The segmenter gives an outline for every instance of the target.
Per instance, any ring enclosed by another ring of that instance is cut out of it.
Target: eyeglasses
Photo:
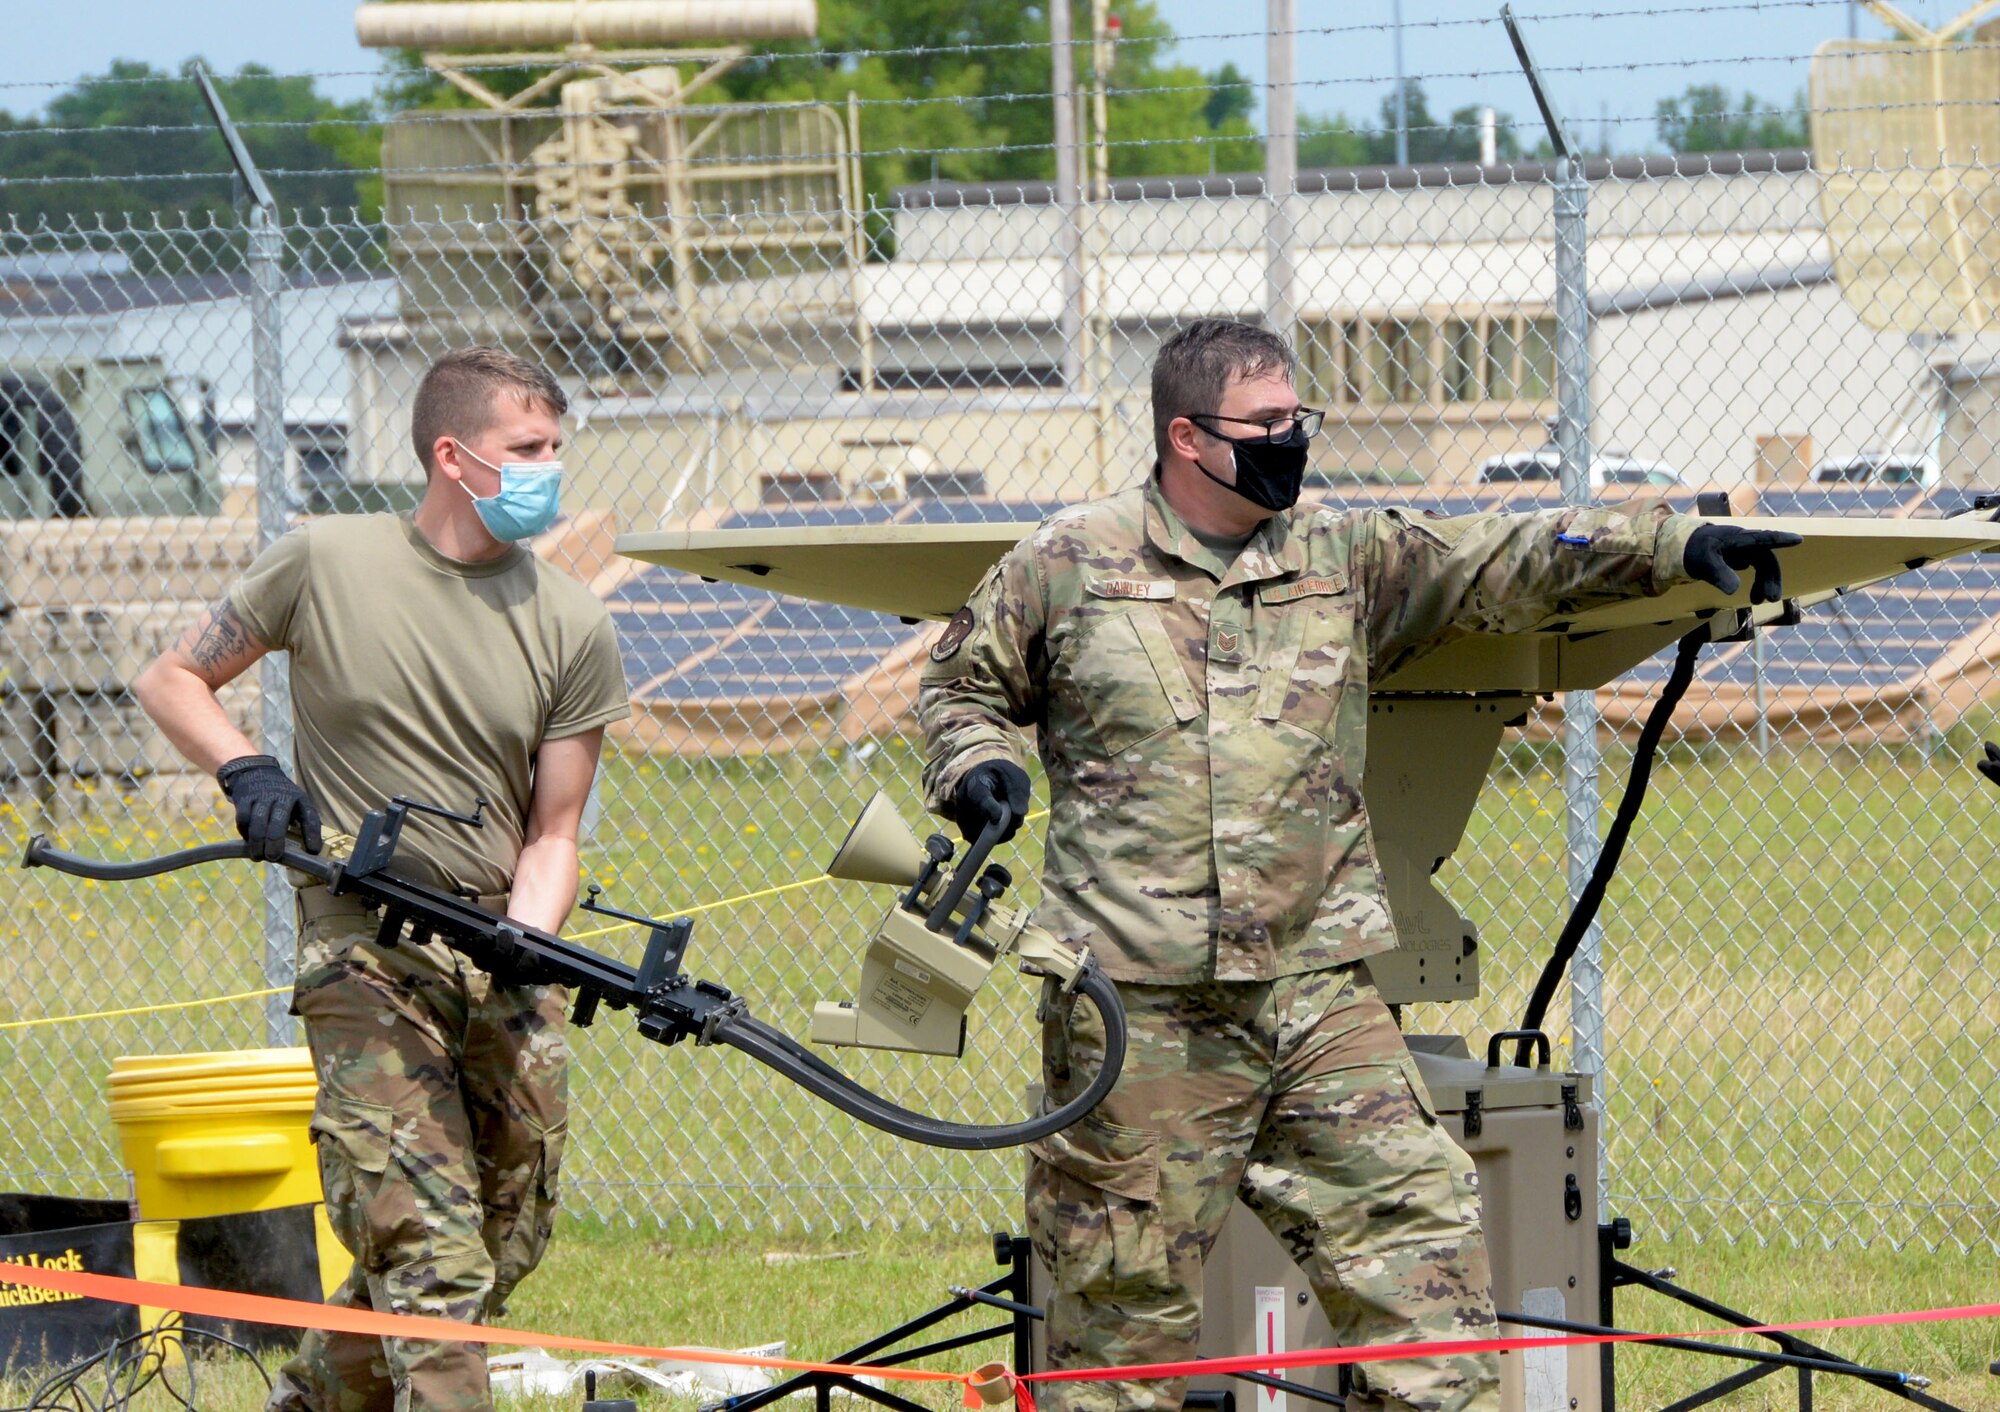
[[[1319,432],[1325,417],[1325,411],[1301,407],[1294,413],[1264,421],[1207,413],[1190,414],[1188,420],[1209,434],[1231,442],[1246,444],[1274,443],[1288,440],[1296,434],[1309,439]],[[1232,436],[1209,425],[1210,421],[1231,423],[1260,428],[1260,435]]]

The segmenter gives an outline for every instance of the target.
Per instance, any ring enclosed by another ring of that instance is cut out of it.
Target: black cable
[[[0,1408],[0,1412],[128,1412],[138,1395],[157,1382],[169,1398],[188,1412],[199,1412],[197,1396],[198,1359],[189,1347],[190,1340],[204,1340],[247,1356],[269,1390],[274,1382],[253,1349],[223,1334],[200,1328],[161,1324],[138,1334],[125,1336],[47,1375],[35,1389],[28,1402],[17,1407]],[[101,1396],[91,1396],[83,1386],[90,1373],[102,1366],[105,1377]],[[177,1356],[188,1373],[185,1390],[176,1384],[170,1370]]]
[[[1032,1142],[1065,1129],[1096,1107],[1115,1084],[1123,1064],[1127,1040],[1126,1020],[1113,982],[1091,963],[1076,988],[1097,1010],[1105,1026],[1105,1056],[1090,1084],[1071,1101],[1034,1119],[1008,1124],[966,1124],[939,1119],[902,1107],[864,1088],[783,1033],[748,1016],[720,1025],[715,1039],[741,1051],[863,1123],[890,1134],[928,1145],[960,1150],[990,1150]]]
[[[1646,796],[1652,766],[1667,724],[1692,681],[1698,654],[1709,638],[1706,625],[1680,639],[1674,665],[1637,742],[1626,789],[1590,875],[1536,983],[1519,1030],[1539,1031],[1558,987],[1602,903],[1610,880],[1617,870],[1628,836]],[[1520,1039],[1515,1062],[1525,1068],[1532,1060],[1531,1040]]]
[[[1026,1121],[1003,1124],[968,1124],[930,1117],[874,1093],[778,1029],[751,1017],[726,991],[678,977],[672,985],[641,991],[635,969],[554,935],[509,926],[505,949],[497,942],[500,918],[463,900],[376,870],[354,875],[338,860],[287,847],[281,864],[332,885],[339,884],[411,918],[483,970],[505,970],[515,978],[565,982],[575,989],[597,991],[608,1004],[637,1008],[649,1035],[669,1044],[685,1037],[733,1047],[861,1122],[902,1139],[955,1150],[991,1150],[1040,1140],[1078,1121],[1107,1095],[1116,1082],[1128,1046],[1126,1017],[1115,984],[1087,959],[1074,987],[1096,1007],[1105,1028],[1105,1058],[1091,1084],[1070,1103]],[[66,853],[36,834],[26,846],[24,867],[46,866],[71,875],[103,881],[131,881],[214,861],[250,859],[249,845],[242,841],[216,842],[147,859],[113,862]],[[998,831],[989,826],[981,841],[989,849]],[[974,868],[962,867],[962,882],[968,883]]]

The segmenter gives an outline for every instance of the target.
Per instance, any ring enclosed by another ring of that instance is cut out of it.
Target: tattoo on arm
[[[182,651],[202,674],[212,677],[227,663],[254,649],[255,643],[245,628],[230,599],[225,597],[206,613],[201,621],[183,636],[180,646]]]

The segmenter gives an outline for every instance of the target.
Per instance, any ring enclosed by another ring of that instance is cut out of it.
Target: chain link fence
[[[1258,176],[918,185],[864,198],[860,111],[805,104],[684,110],[680,118],[421,113],[389,127],[381,220],[288,213],[261,272],[250,222],[23,223],[0,229],[0,588],[4,592],[6,824],[89,852],[134,857],[231,831],[213,782],[185,769],[132,701],[130,681],[255,554],[261,518],[408,509],[423,488],[407,432],[415,379],[441,350],[487,341],[547,362],[572,392],[564,523],[536,546],[602,596],[618,623],[635,710],[608,750],[584,861],[613,904],[663,915],[704,905],[689,962],[799,1033],[816,999],[844,997],[886,894],[814,879],[872,791],[920,818],[911,708],[930,626],[705,582],[613,554],[622,529],[1025,519],[1134,481],[1152,462],[1146,371],[1157,344],[1192,317],[1290,311],[1306,401],[1329,409],[1308,493],[1339,508],[1405,504],[1457,513],[1560,503],[1563,448],[1597,500],[1724,490],[1739,513],[1936,517],[1999,482],[1996,366],[1962,256],[1909,237],[1917,193],[1985,190],[1987,170],[1818,159],[1804,150],[1308,171],[1274,200]],[[1995,1250],[2000,1046],[1991,991],[1998,798],[1969,766],[2000,702],[2000,569],[1991,560],[1923,569],[1706,656],[1601,922],[1602,1030],[1554,1020],[1568,1057],[1604,1055],[1610,1207],[1659,1235]],[[284,945],[268,943],[257,873],[226,865],[117,889],[13,869],[0,874],[1,1060],[48,1121],[11,1124],[0,1179],[16,1188],[113,1195],[125,1182],[101,1091],[112,1056],[284,1043]],[[579,1036],[569,1204],[606,1221],[764,1228],[1005,1223],[1017,1218],[1018,1156],[945,1154],[880,1139],[723,1052],[653,1049],[610,1016]],[[1411,1008],[1413,1030],[1483,1035],[1515,1020],[1568,907],[1572,805],[1617,793],[1665,659],[1586,698],[1549,702],[1509,739],[1441,889],[1481,927],[1484,993],[1475,1003]],[[996,980],[957,1065],[856,1054],[848,1067],[908,1101],[984,1122],[1018,1116],[1032,1071],[1032,994]],[[578,913],[571,931],[628,954],[639,938]],[[222,693],[239,724],[265,725],[256,681]]]

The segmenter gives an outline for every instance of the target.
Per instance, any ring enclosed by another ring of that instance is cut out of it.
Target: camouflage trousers
[[[1432,1115],[1429,1096],[1386,1007],[1361,969],[1351,966],[1265,983],[1232,982],[1174,986],[1120,984],[1132,1034],[1120,1082],[1101,1106],[1077,1125],[1030,1147],[1026,1224],[1051,1278],[1046,1327],[1051,1367],[1108,1367],[1189,1359],[1196,1351],[1202,1312],[1202,1265],[1238,1197],[1259,1215],[1307,1275],[1340,1344],[1355,1345],[1484,1337],[1496,1330],[1474,1167]],[[1488,1355],[1357,1364],[1349,1411],[1498,1412],[1498,1360]],[[1044,1086],[1058,1102],[1076,1093],[1097,1070],[1103,1031],[1091,1006],[1052,1007],[1044,1023]],[[1178,1411],[1186,1380],[1044,1383],[1036,1400],[1057,1412]]]
[[[313,1127],[331,1229],[356,1259],[348,1281],[328,1302],[345,1307],[491,1323],[518,1282],[540,1261],[551,1235],[566,1117],[565,993],[561,987],[501,987],[440,943],[377,948],[374,917],[340,915],[302,924],[294,1010],[302,1016],[319,1083]],[[267,1407],[273,1412],[475,1412],[492,1406],[483,1345],[312,1333],[282,1370]]]

